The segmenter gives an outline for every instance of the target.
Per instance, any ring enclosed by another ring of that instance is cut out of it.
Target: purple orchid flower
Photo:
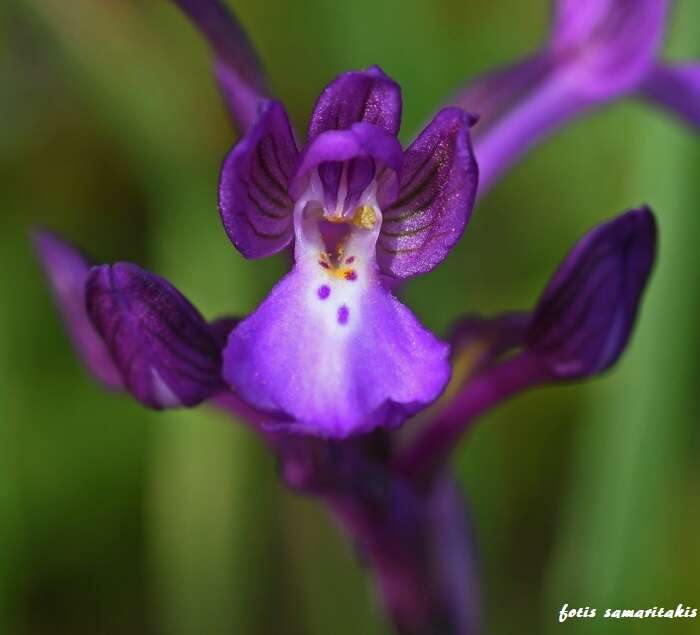
[[[632,210],[588,232],[562,263],[533,310],[488,319],[472,315],[458,321],[449,346],[427,331],[391,292],[396,283],[430,271],[445,258],[465,230],[476,195],[477,170],[469,138],[474,119],[459,108],[444,108],[404,152],[396,139],[401,113],[400,88],[378,68],[341,74],[321,93],[311,118],[306,145],[299,151],[283,105],[269,99],[256,56],[237,21],[218,0],[175,0],[205,33],[215,53],[217,75],[231,112],[245,134],[223,162],[220,185],[220,211],[226,233],[245,258],[265,258],[294,244],[294,266],[250,317],[207,321],[171,283],[130,263],[92,266],[78,251],[45,231],[35,235],[35,246],[76,349],[90,371],[109,387],[126,390],[145,406],[157,409],[211,404],[247,421],[279,459],[282,478],[289,487],[322,500],[362,552],[398,634],[472,635],[481,631],[474,550],[462,499],[447,472],[446,459],[476,419],[523,389],[595,376],[615,365],[628,343],[656,254],[656,225],[649,209]],[[399,441],[392,429],[421,410],[421,426],[411,439]],[[598,33],[593,12],[588,28],[568,27],[571,42]],[[639,80],[631,64],[616,80],[627,90]],[[589,70],[609,63],[595,53]],[[524,75],[516,71],[505,85],[517,84]]]
[[[321,93],[311,118],[306,147],[299,154],[283,105],[268,101],[250,132],[236,145],[224,162],[220,185],[220,213],[229,238],[246,258],[264,257],[283,249],[294,239],[295,267],[272,291],[263,304],[232,333],[224,353],[224,376],[235,391],[255,408],[289,418],[289,429],[337,439],[385,425],[392,427],[438,398],[449,379],[449,348],[422,327],[408,309],[392,295],[387,279],[404,279],[429,271],[445,258],[464,231],[475,197],[478,176],[468,135],[473,118],[456,107],[442,110],[404,153],[396,137],[400,125],[401,101],[399,86],[375,66],[371,70],[341,74]]]
[[[698,63],[670,65],[657,60],[665,29],[670,2],[662,0],[555,0],[552,33],[543,48],[524,60],[486,75],[466,88],[452,102],[473,112],[481,118],[474,130],[475,149],[480,168],[480,196],[484,195],[506,171],[533,146],[566,123],[607,103],[632,95],[640,96],[671,111],[696,128],[700,127],[700,67]]]

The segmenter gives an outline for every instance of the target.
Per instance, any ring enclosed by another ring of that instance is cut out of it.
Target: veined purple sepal
[[[260,62],[254,48],[244,30],[234,15],[222,0],[173,0],[193,22],[207,40],[215,55],[215,74],[226,102],[233,117],[243,132],[249,129],[256,120],[260,102],[264,100],[267,93],[266,83]]]
[[[657,64],[642,85],[641,94],[645,97],[662,106],[667,108],[674,114],[683,118],[695,128],[700,128],[700,63],[695,62],[675,65]]]
[[[383,273],[400,279],[428,272],[443,260],[463,234],[475,201],[478,178],[478,171],[471,144],[469,129],[476,119],[459,108],[446,108],[437,115],[405,152],[398,197],[383,213],[383,220],[377,244],[378,262]]]
[[[566,75],[575,90],[595,99],[606,99],[637,88],[648,74],[662,41],[668,4],[666,0],[556,0],[553,29],[550,44],[551,53],[557,61],[560,74]]]
[[[85,307],[85,284],[92,265],[80,251],[56,236],[46,231],[35,231],[32,236],[34,247],[51,287],[55,301],[61,313],[66,329],[79,356],[89,371],[108,388],[115,389],[121,388],[122,384],[120,375],[112,360],[109,352],[88,318]]]
[[[654,262],[656,250],[656,223],[649,208],[641,208],[626,213],[593,229],[581,239],[562,263],[545,290],[535,309],[526,342],[527,348],[545,363],[552,377],[562,379],[585,377],[605,371],[616,362],[627,344],[635,322],[641,298]]]
[[[289,120],[284,108],[279,102],[269,101],[264,103],[257,121],[248,134],[237,143],[225,159],[221,171],[219,189],[219,210],[226,233],[233,244],[246,258],[263,258],[279,252],[291,242],[293,235],[292,215],[293,203],[287,191],[289,183],[297,164],[298,152]]]
[[[333,280],[322,268],[316,271],[314,262],[301,261],[272,291],[259,308],[233,331],[224,354],[224,377],[235,391],[255,408],[275,414],[284,413],[296,423],[284,426],[285,430],[330,438],[343,438],[382,426],[395,426],[439,396],[449,379],[449,347],[420,325],[413,314],[364,270],[357,280]]]
[[[93,267],[86,284],[86,300],[88,315],[107,346],[127,388],[138,401],[151,408],[158,409],[196,405],[224,388],[221,376],[221,334],[216,329],[227,331],[230,324],[221,324],[212,330],[199,313],[180,292],[164,279],[127,262]]]
[[[352,71],[340,74],[322,91],[315,105],[309,125],[308,140],[312,140],[319,134],[326,131],[347,129],[355,123],[363,122],[376,125],[395,137],[400,129],[402,104],[400,86],[376,65],[364,71]]]

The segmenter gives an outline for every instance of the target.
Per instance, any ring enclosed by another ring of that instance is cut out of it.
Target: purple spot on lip
[[[330,287],[326,285],[323,285],[318,288],[317,292],[318,296],[321,300],[324,300],[328,298],[330,294]]]
[[[354,256],[351,256],[347,258],[345,262],[347,263],[345,264],[351,264],[354,262],[355,258]]]
[[[338,309],[337,320],[339,324],[344,325],[348,323],[349,317],[349,310],[347,306],[343,305]]]
[[[344,277],[346,280],[353,281],[357,279],[357,274],[354,270],[350,270],[346,272],[345,271]]]

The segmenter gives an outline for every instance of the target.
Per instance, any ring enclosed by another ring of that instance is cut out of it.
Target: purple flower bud
[[[616,362],[627,344],[637,316],[640,301],[655,258],[656,246],[656,225],[652,214],[646,207],[624,214],[591,230],[577,244],[560,266],[544,292],[534,312],[527,340],[527,346],[546,366],[552,378],[565,379],[584,377],[603,372]]]
[[[221,377],[221,331],[227,331],[232,324],[221,322],[213,331],[193,306],[167,281],[130,263],[117,263],[93,268],[87,280],[86,289],[87,310],[93,324],[106,343],[129,391],[144,405],[156,409],[196,405],[223,388]]]
[[[396,458],[396,467],[405,474],[430,478],[437,472],[461,436],[480,415],[518,393],[536,385],[591,376],[605,371],[617,361],[626,346],[636,319],[641,298],[656,255],[656,227],[654,217],[648,208],[627,212],[587,233],[575,246],[550,281],[532,314],[509,314],[491,319],[467,318],[458,325],[454,339],[455,379],[458,383],[439,416]],[[466,373],[458,367],[464,355],[468,363]],[[521,349],[502,360],[497,357],[514,349]]]

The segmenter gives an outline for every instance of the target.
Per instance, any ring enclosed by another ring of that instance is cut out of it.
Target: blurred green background
[[[122,396],[103,393],[83,372],[67,341],[28,243],[28,227],[45,224],[82,245],[100,261],[132,260],[171,279],[208,316],[252,311],[284,269],[283,261],[244,262],[221,230],[215,195],[219,162],[235,139],[209,71],[210,57],[200,37],[172,5],[161,0],[9,0],[0,6],[0,634],[210,634],[373,635],[387,632],[360,565],[319,507],[280,488],[274,463],[247,430],[208,410],[151,414]],[[642,201],[657,210],[660,227],[660,257],[630,349],[615,371],[594,383],[530,392],[487,416],[456,454],[455,467],[471,500],[483,565],[488,633],[698,633],[700,619],[625,623],[598,620],[556,623],[561,605],[622,608],[687,605],[700,608],[700,393],[696,387],[700,374],[700,138],[646,105],[627,101],[581,121],[536,150],[478,206],[464,240],[440,269],[409,284],[405,299],[424,322],[442,334],[460,313],[529,307],[570,245],[590,226]],[[402,141],[408,141],[435,108],[469,77],[534,49],[546,34],[550,6],[545,0],[357,0],[350,2],[236,0],[234,6],[260,52],[275,89],[302,130],[318,92],[337,72],[378,63],[402,84],[405,104]],[[680,59],[700,55],[700,3],[686,0],[678,3],[666,55]]]

